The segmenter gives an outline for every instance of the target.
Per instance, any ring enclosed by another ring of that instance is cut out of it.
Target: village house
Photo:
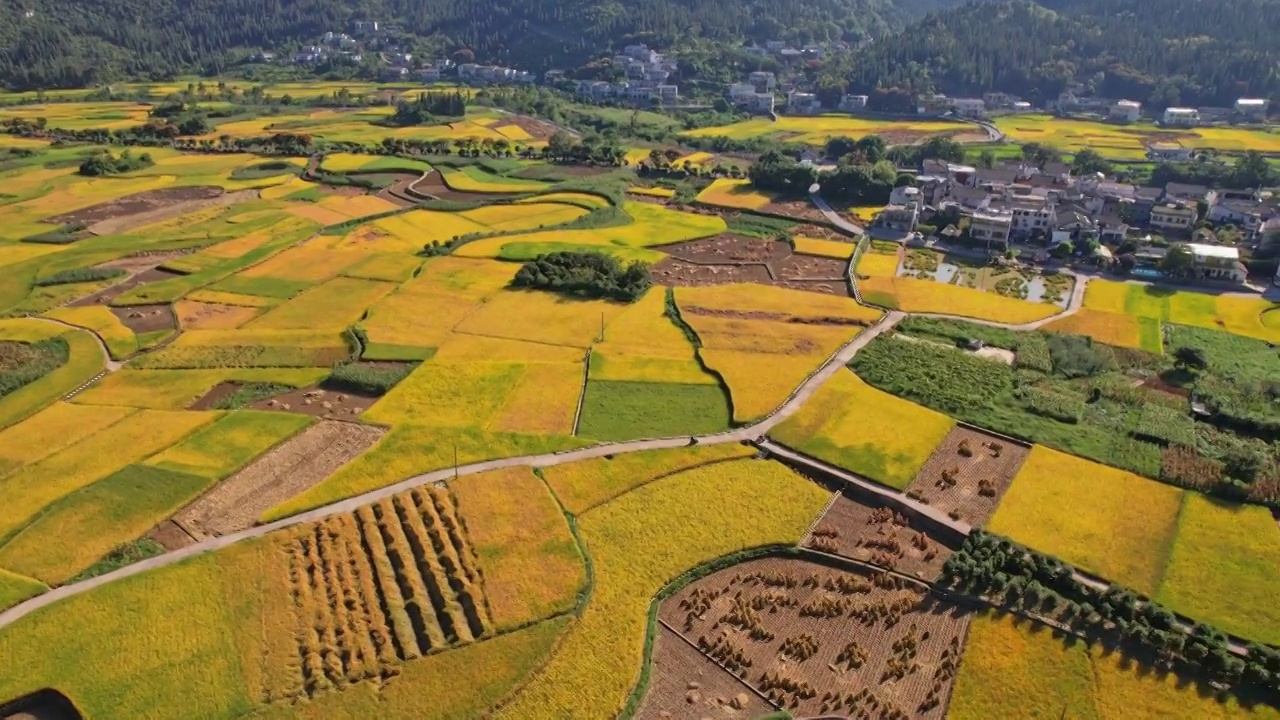
[[[1259,252],[1271,252],[1280,251],[1280,215],[1270,219],[1263,223],[1258,232],[1259,236]]]
[[[1156,161],[1187,162],[1194,158],[1195,152],[1194,148],[1185,148],[1175,142],[1153,142],[1148,144],[1146,150],[1148,159]]]
[[[1152,208],[1149,221],[1150,226],[1167,234],[1188,234],[1196,223],[1197,217],[1197,211],[1194,205],[1184,202],[1164,202]]]
[[[1246,282],[1247,272],[1240,260],[1239,249],[1234,247],[1189,243],[1187,247],[1193,255],[1193,279],[1229,282],[1239,284]]]
[[[1008,246],[1012,225],[1012,214],[1005,212],[980,211],[973,213],[968,230],[971,240],[978,243],[985,243],[988,248],[994,250],[1006,250]]]
[[[900,239],[914,231],[919,219],[919,210],[917,206],[888,205],[876,215],[870,228],[872,236],[881,239]]]
[[[1193,108],[1177,107],[1169,107],[1164,111],[1163,118],[1163,124],[1167,126],[1178,127],[1190,127],[1198,125],[1200,121],[1200,114],[1199,110]]]
[[[1276,214],[1276,209],[1257,200],[1229,198],[1220,200],[1211,206],[1206,215],[1206,220],[1212,224],[1218,225],[1233,224],[1249,234],[1262,226],[1263,222]]]
[[[1241,98],[1236,101],[1234,108],[1235,112],[1244,120],[1252,122],[1265,122],[1267,117],[1269,100],[1257,98]]]
[[[986,106],[984,101],[980,98],[955,98],[950,101],[950,109],[957,115],[961,117],[972,118],[981,118],[985,116],[986,112]]]
[[[757,92],[774,92],[777,88],[777,80],[776,76],[773,72],[763,71],[753,71],[748,76],[747,82],[753,86]]]
[[[787,113],[797,115],[816,115],[822,111],[822,104],[814,93],[802,92],[793,90],[787,94]]]
[[[1142,105],[1138,101],[1124,100],[1120,100],[1113,104],[1110,109],[1108,115],[1109,119],[1114,121],[1130,123],[1135,122],[1140,118]]]
[[[845,112],[857,112],[865,109],[869,98],[867,95],[859,95],[843,94],[838,105],[839,110]]]
[[[1211,205],[1217,201],[1217,192],[1208,186],[1170,182],[1164,188],[1164,201],[1185,201],[1193,203],[1198,203],[1202,202]]]

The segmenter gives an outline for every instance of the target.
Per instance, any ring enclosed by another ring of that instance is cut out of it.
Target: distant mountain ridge
[[[1280,19],[1280,0],[1042,0],[1038,3],[1019,0],[996,4],[971,4],[938,11],[880,40],[859,56],[848,81],[851,91],[896,87],[913,92],[932,90],[954,95],[977,95],[993,90],[1018,94],[1032,100],[1049,100],[1073,84],[1082,84],[1085,92],[1118,98],[1126,97],[1154,105],[1229,106],[1241,96],[1269,98],[1280,104],[1280,34],[1273,30]]]
[[[278,49],[311,41],[326,31],[350,31],[355,20],[394,21],[401,30],[446,50],[469,46],[481,61],[507,62],[531,69],[581,62],[615,48],[630,38],[642,38],[656,47],[668,47],[689,38],[732,46],[774,38],[798,42],[864,39],[884,35],[933,10],[954,6],[965,0],[182,0],[0,0],[0,81],[13,88],[76,86],[123,79],[164,78],[186,72],[213,72],[255,50]]]

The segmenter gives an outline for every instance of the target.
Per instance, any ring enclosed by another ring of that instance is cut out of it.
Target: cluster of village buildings
[[[1139,265],[1157,266],[1172,243],[1185,243],[1195,259],[1193,279],[1244,284],[1247,274],[1237,246],[1214,244],[1215,236],[1201,225],[1201,220],[1218,229],[1230,224],[1240,232],[1243,243],[1257,246],[1259,252],[1280,251],[1280,193],[1254,189],[1216,190],[1204,186],[1172,183],[1162,187],[1147,187],[1118,182],[1095,174],[1074,177],[1068,165],[1052,162],[1040,168],[1016,161],[991,169],[974,168],[937,160],[925,160],[914,185],[894,189],[889,204],[868,228],[873,237],[898,240],[915,232],[918,225],[942,217],[967,217],[967,241],[1000,253],[1020,243],[1046,248],[1069,242],[1076,251],[1088,247],[1101,264],[1113,260],[1114,249],[1132,240],[1137,248],[1132,254]],[[959,228],[935,228],[943,235],[961,235]]]

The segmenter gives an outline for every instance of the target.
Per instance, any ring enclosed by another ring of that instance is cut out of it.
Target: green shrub
[[[115,268],[77,268],[59,272],[36,281],[35,286],[48,286],[102,281],[121,277],[127,274],[124,270]]]
[[[1048,344],[1044,335],[1037,333],[1030,333],[1020,336],[1015,346],[1015,367],[1050,374],[1053,370],[1053,364]]]
[[[1079,422],[1084,411],[1084,404],[1083,399],[1052,390],[1031,386],[1023,386],[1016,389],[1014,395],[1028,411],[1063,422],[1074,424]]]
[[[1137,425],[1132,432],[1137,438],[1157,441],[1165,445],[1181,445],[1190,447],[1195,445],[1195,435],[1193,422],[1187,414],[1155,403],[1148,403],[1143,405]]]
[[[417,364],[394,364],[344,363],[335,367],[330,375],[323,383],[327,387],[368,395],[382,396],[416,369]]]
[[[959,345],[975,339],[992,346],[1016,351],[1020,343],[1039,335],[1014,331],[1002,328],[958,320],[913,316],[909,316],[898,325],[898,329],[906,333],[943,341]]]
[[[869,383],[887,391],[950,413],[968,413],[977,408],[992,406],[1001,395],[1011,390],[1013,374],[1007,366],[956,350],[908,341],[893,337],[883,337],[874,341],[856,355],[850,366]]]
[[[259,401],[279,394],[288,392],[297,389],[293,387],[277,383],[247,383],[239,387],[234,393],[220,399],[212,405],[212,409],[225,410],[240,409]]]
[[[50,244],[69,244],[80,239],[81,235],[88,227],[87,223],[79,222],[68,224],[53,230],[23,238],[22,242]]]
[[[69,344],[61,336],[29,344],[16,342],[0,341],[0,399],[56,369],[68,361],[70,354]]]
[[[1118,367],[1115,357],[1108,346],[1095,342],[1092,338],[1076,335],[1054,334],[1049,336],[1047,342],[1054,373],[1066,378],[1092,377],[1114,370]]]

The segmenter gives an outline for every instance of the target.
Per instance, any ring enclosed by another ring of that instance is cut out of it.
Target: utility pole
[[[458,461],[458,454],[456,440],[453,444],[454,465],[455,473],[455,482],[457,481],[459,476]]]

